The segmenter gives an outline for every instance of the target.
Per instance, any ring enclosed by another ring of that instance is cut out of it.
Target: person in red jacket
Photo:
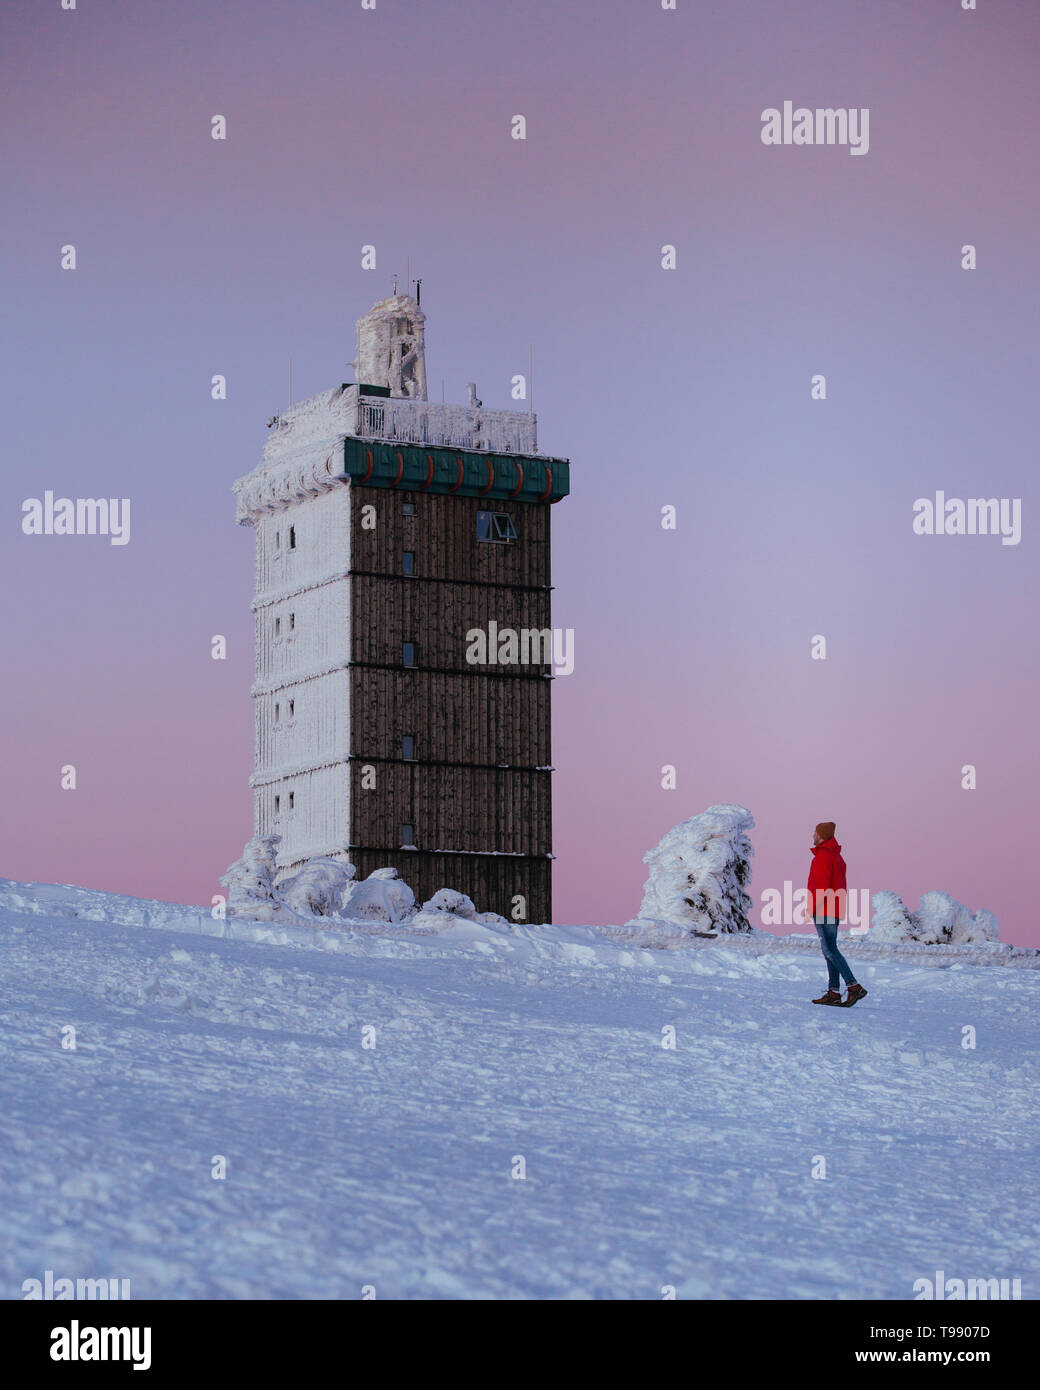
[[[841,845],[834,839],[836,827],[834,822],[821,822],[815,827],[811,849],[813,857],[808,878],[809,914],[814,921],[828,969],[828,990],[820,998],[813,1000],[814,1004],[851,1006],[868,993],[856,982],[849,965],[837,946],[838,925],[846,913],[846,865],[841,853]],[[840,984],[842,977],[848,986],[845,1000],[841,999]]]

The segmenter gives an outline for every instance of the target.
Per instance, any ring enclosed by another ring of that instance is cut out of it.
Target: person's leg
[[[823,922],[822,928],[818,926],[825,941],[825,953],[828,959],[829,967],[834,974],[836,984],[830,987],[836,987],[838,975],[850,986],[856,983],[855,978],[845,958],[838,948],[837,941],[838,923],[837,919],[827,919]]]
[[[834,939],[828,939],[827,930],[823,922],[817,920],[815,924],[828,971],[828,988],[833,991],[840,990],[840,976],[834,956]]]

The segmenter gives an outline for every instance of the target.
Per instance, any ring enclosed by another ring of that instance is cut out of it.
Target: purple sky
[[[811,825],[836,819],[853,887],[897,890],[911,906],[936,887],[998,915],[1004,940],[1040,945],[1032,885],[1037,693],[1035,502],[1038,290],[1035,86],[1040,10],[1025,0],[962,12],[958,0],[701,3],[474,3],[244,0],[140,7],[94,0],[74,11],[14,0],[0,11],[7,208],[2,224],[5,387],[2,578],[7,600],[2,874],[205,903],[251,830],[252,530],[235,526],[231,482],[258,462],[268,417],[286,403],[290,353],[298,399],[351,377],[355,319],[410,269],[422,275],[430,396],[463,401],[468,378],[488,406],[510,407],[509,384],[533,345],[541,449],[572,458],[572,496],[554,508],[554,623],[575,629],[576,671],[554,685],[556,920],[621,922],[639,908],[644,852],[673,824],[719,800],[745,803],[756,817],[753,894],[805,881]],[[21,535],[21,502],[48,489],[71,496],[130,496],[132,542]],[[1022,498],[1022,542],[912,534],[912,502],[941,488],[949,496]],[[762,145],[760,112],[783,103],[870,109],[870,150]],[[210,376],[228,375],[228,401],[210,401]],[[228,636],[229,660],[210,660],[211,634]],[[827,374],[828,400],[810,401],[810,376]],[[78,790],[59,790],[61,764],[77,765]],[[661,765],[677,765],[678,790],[660,790]],[[58,269],[62,244],[77,246],[78,269]],[[228,117],[228,141],[210,139],[212,114]],[[960,247],[978,247],[979,269],[960,270]],[[660,269],[661,244],[677,245],[678,269]],[[678,507],[678,531],[659,528],[662,505]],[[362,244],[376,244],[378,270],[360,269]],[[809,660],[815,633],[828,637],[828,660]],[[527,141],[509,139],[513,114],[527,116]],[[960,789],[964,763],[977,766],[977,790]]]

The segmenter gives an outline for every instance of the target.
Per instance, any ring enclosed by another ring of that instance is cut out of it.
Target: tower
[[[426,319],[415,298],[396,293],[374,306],[357,324],[357,353],[354,365],[359,382],[388,388],[390,396],[426,401],[427,396],[424,331]]]
[[[282,835],[278,867],[286,873],[318,854],[353,861],[360,876],[394,865],[422,901],[444,886],[468,893],[481,909],[532,922],[551,921],[551,647],[550,507],[569,492],[569,462],[538,453],[534,414],[484,408],[471,384],[466,405],[437,405],[426,400],[425,317],[415,297],[394,293],[357,321],[356,382],[325,391],[273,418],[261,463],[235,484],[238,521],[255,527],[254,833]]]

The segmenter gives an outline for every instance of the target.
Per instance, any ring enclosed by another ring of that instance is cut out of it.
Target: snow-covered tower
[[[550,636],[550,510],[569,491],[569,463],[539,454],[533,413],[484,408],[471,385],[465,406],[427,402],[424,315],[415,296],[394,293],[357,321],[356,383],[335,386],[273,417],[262,461],[235,485],[238,521],[256,528],[253,833],[282,835],[278,863],[283,874],[317,855],[353,861],[361,876],[393,864],[422,900],[446,885],[466,893],[483,908],[511,916],[520,897],[529,921],[551,921],[550,665],[544,644],[524,643],[527,660],[474,664],[468,633],[510,631]]]

